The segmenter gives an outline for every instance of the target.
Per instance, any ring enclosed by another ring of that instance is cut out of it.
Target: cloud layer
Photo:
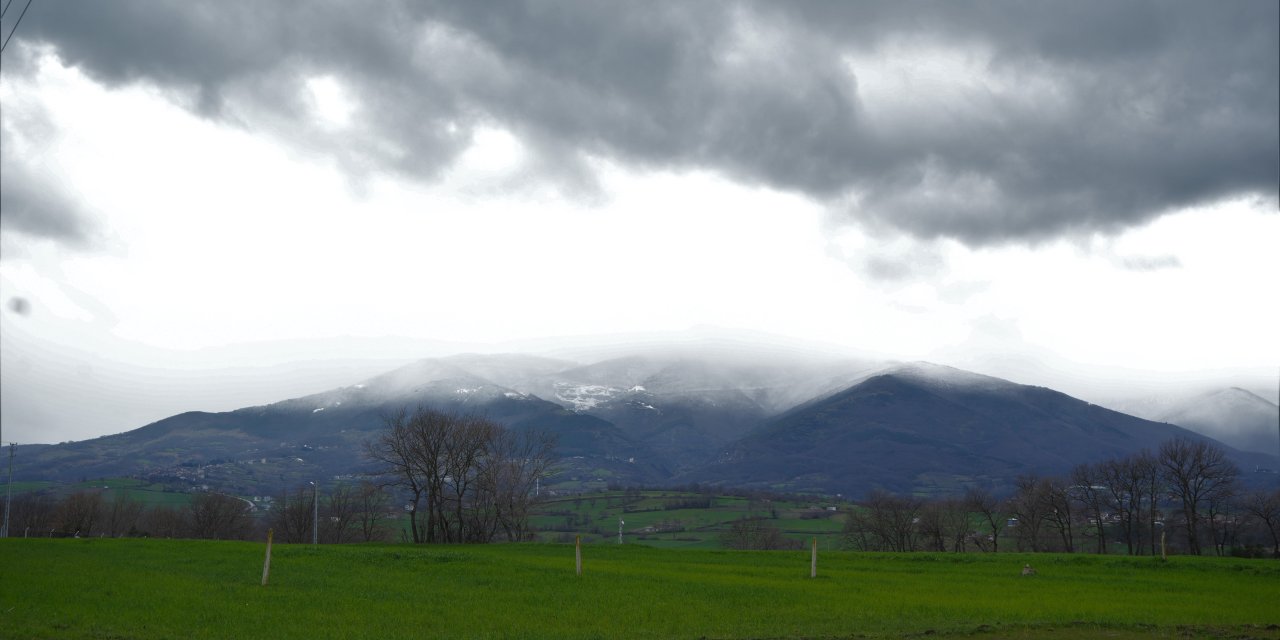
[[[107,3],[49,3],[28,15],[18,35],[23,44],[48,44],[64,61],[111,85],[147,82],[209,117],[281,136],[293,144],[333,156],[353,176],[385,172],[428,182],[439,177],[485,128],[510,131],[528,152],[529,173],[579,195],[594,194],[596,158],[643,169],[711,170],[741,182],[805,194],[852,221],[927,238],[951,237],[972,246],[1040,240],[1065,234],[1118,232],[1172,210],[1245,194],[1277,198],[1279,12],[1277,2],[1086,2],[1031,4],[1014,2],[756,3],[699,2],[307,3],[242,1],[159,3],[138,0]],[[74,217],[28,213],[54,210],[23,190],[5,198],[6,223],[33,233],[73,238],[85,235]]]

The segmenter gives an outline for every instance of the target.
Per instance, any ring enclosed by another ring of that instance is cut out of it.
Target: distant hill
[[[354,477],[371,470],[363,455],[364,444],[378,436],[390,411],[421,407],[486,416],[511,428],[548,430],[559,438],[560,473],[547,482],[572,487],[703,482],[801,492],[860,494],[874,487],[917,492],[953,492],[972,482],[1005,487],[1021,472],[1060,473],[1079,463],[1148,448],[1188,431],[1091,405],[1057,392],[925,363],[885,367],[848,359],[714,357],[689,351],[613,358],[588,364],[522,355],[469,355],[423,360],[349,386],[270,404],[218,413],[185,412],[125,433],[80,442],[19,447],[14,476],[22,480],[59,480],[136,475],[251,494],[273,492],[312,480]],[[1275,459],[1232,452],[1243,467],[1276,466]]]
[[[1077,464],[1159,447],[1159,443],[1177,436],[1202,437],[1179,427],[1145,420],[1100,407],[1047,388],[1033,387],[937,365],[922,363],[890,368],[837,393],[793,409],[727,448],[716,463],[687,475],[688,480],[736,486],[762,486],[785,491],[860,494],[877,487],[898,492],[935,493],[954,492],[972,483],[1006,489],[1019,474],[1062,474]],[[1273,463],[1274,459],[1232,450],[1231,454],[1244,470]]]
[[[359,474],[371,470],[363,455],[364,444],[376,437],[385,424],[383,417],[398,409],[423,407],[482,415],[515,429],[539,429],[555,434],[559,441],[558,454],[567,460],[566,473],[600,475],[631,483],[651,482],[666,476],[669,470],[656,466],[657,457],[609,422],[494,383],[448,360],[424,360],[356,384],[304,397],[222,413],[187,412],[131,431],[81,442],[24,447],[15,472],[26,480],[63,480],[137,474],[160,474],[199,483],[247,489],[289,487],[307,480]]]
[[[1152,420],[1176,424],[1220,441],[1241,450],[1274,455],[1280,452],[1280,406],[1249,391],[1236,387],[1231,387],[1182,396],[1137,400],[1118,406],[1121,410]]]

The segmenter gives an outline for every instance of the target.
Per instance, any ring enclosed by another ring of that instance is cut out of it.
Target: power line
[[[13,36],[30,6],[33,0],[28,0],[12,29],[9,35],[5,40],[3,44],[0,44],[0,54],[6,48],[9,41]],[[9,0],[11,4],[12,0]]]
[[[3,15],[8,12],[7,11],[13,0],[9,0],[5,5],[3,9],[4,10],[0,10],[0,18],[3,18]]]

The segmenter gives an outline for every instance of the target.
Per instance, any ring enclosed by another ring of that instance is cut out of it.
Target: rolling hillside
[[[1202,437],[1180,427],[1149,421],[1106,409],[1046,388],[1028,386],[937,365],[920,363],[890,368],[836,394],[808,403],[772,420],[762,428],[727,448],[716,463],[687,476],[688,480],[736,486],[757,486],[792,492],[840,493],[857,496],[877,487],[899,492],[942,493],[957,491],[971,482],[1006,489],[1019,474],[1062,474],[1077,464],[1159,447],[1159,443],[1177,436]],[[1245,471],[1274,462],[1268,457],[1231,450],[1230,454]]]

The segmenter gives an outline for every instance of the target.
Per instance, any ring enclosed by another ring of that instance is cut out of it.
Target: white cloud
[[[1044,118],[1058,117],[1071,108],[1070,92],[1065,90],[1062,82],[1065,69],[1044,69],[1025,61],[1019,66],[1001,64],[990,46],[975,42],[943,42],[916,35],[904,35],[888,39],[876,48],[850,51],[842,57],[845,67],[853,77],[864,116],[871,119],[879,135],[896,138],[943,134],[956,127],[991,127],[994,131],[1010,113],[1037,113]]]
[[[307,79],[304,84],[308,93],[309,102],[315,117],[319,123],[327,127],[340,129],[349,126],[359,106],[357,102],[340,80],[330,75],[322,75]]]
[[[1275,274],[1280,272],[1280,257],[1269,247],[1280,234],[1280,218],[1256,203],[1240,201],[1175,214],[1107,241],[1083,245],[1065,240],[1037,246],[970,251],[953,246],[948,258],[953,274],[963,274],[988,283],[988,288],[965,304],[973,318],[991,313],[1016,319],[1026,341],[1088,363],[1166,371],[1268,367],[1280,360],[1280,340],[1271,328],[1280,322],[1280,306],[1273,297],[1264,293],[1273,287]],[[1118,264],[1114,255],[1167,256],[1181,265],[1176,268],[1133,270]]]
[[[0,264],[0,279],[6,292],[12,292],[24,299],[33,307],[33,312],[37,314],[49,314],[56,320],[69,320],[84,323],[95,321],[95,315],[73,299],[64,285],[55,279],[41,274],[29,262],[15,264]],[[41,319],[38,315],[37,321]]]

